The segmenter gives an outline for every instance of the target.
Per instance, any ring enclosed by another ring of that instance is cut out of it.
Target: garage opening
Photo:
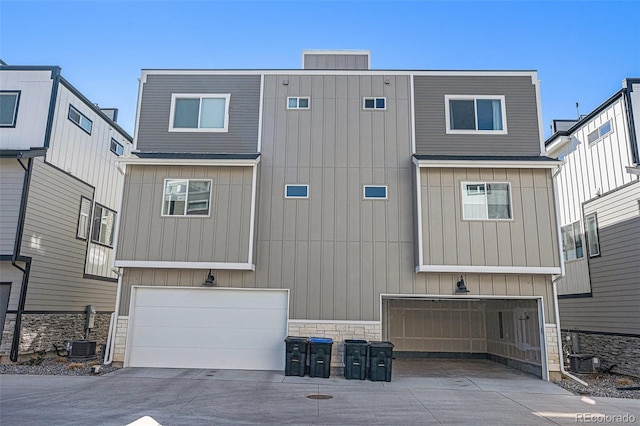
[[[543,361],[543,343],[541,334],[542,326],[539,299],[458,299],[383,297],[383,337],[394,344],[394,356],[401,357],[451,359],[488,359],[543,378],[547,375],[542,372],[547,368]]]

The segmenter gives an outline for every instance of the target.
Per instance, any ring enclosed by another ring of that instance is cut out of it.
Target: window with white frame
[[[287,100],[287,109],[310,109],[310,98],[308,97],[288,97]]]
[[[16,125],[17,113],[21,91],[6,91],[2,90],[4,91],[0,91],[0,127],[15,127]]]
[[[454,95],[445,95],[445,106],[446,128],[447,133],[458,133],[475,134],[479,133],[506,134],[506,123],[505,100],[504,96],[476,96]]]
[[[92,121],[83,114],[77,109],[71,105],[69,105],[68,119],[73,122],[86,132],[86,133],[91,134],[92,130]]]
[[[612,131],[611,121],[609,120],[594,131],[588,134],[587,138],[589,143],[590,144],[594,143]]]
[[[596,212],[586,216],[585,219],[585,228],[587,240],[589,257],[595,257],[600,255],[599,237],[598,232],[597,216]]]
[[[92,203],[91,199],[82,196],[81,199],[77,231],[77,238],[79,239],[86,240],[88,236],[90,227],[90,221],[91,207]]]
[[[561,227],[562,240],[563,246],[563,254],[565,261],[575,260],[583,257],[583,247],[581,225],[579,220],[574,223]]]
[[[295,198],[304,199],[309,198],[309,185],[286,184],[285,187],[285,198]]]
[[[113,246],[113,241],[115,229],[116,212],[106,207],[96,203],[94,210],[92,233],[92,242],[111,247]]]
[[[171,106],[169,131],[192,132],[228,132],[230,94],[172,94],[172,102]]]
[[[363,195],[364,199],[387,199],[387,186],[375,185],[365,185],[363,188]]]
[[[507,220],[512,219],[512,214],[510,190],[510,184],[506,182],[462,182],[462,209],[463,219],[468,220]]]
[[[164,181],[164,192],[162,214],[164,216],[208,216],[210,213],[211,180],[168,179]]]
[[[110,144],[110,151],[113,153],[117,156],[121,156],[124,152],[124,146],[112,138]]]
[[[382,110],[386,109],[386,98],[384,97],[367,97],[363,98],[363,109],[375,109]]]

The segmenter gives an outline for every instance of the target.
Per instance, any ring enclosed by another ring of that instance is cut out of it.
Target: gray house
[[[537,73],[529,71],[371,71],[368,51],[304,51],[302,70],[142,70],[133,153],[120,161],[126,169],[115,264],[120,270],[116,326],[113,340],[113,359],[128,366],[270,369],[284,369],[284,339],[288,334],[334,338],[334,365],[340,366],[344,339],[390,340],[397,356],[489,358],[546,378],[559,373],[557,308],[552,276],[562,272],[552,173],[560,163],[544,155]]]
[[[640,126],[640,79],[624,79],[621,89],[591,112],[577,120],[554,120],[554,133],[545,143],[550,154],[564,162],[555,176],[559,197],[559,207],[565,275],[558,280],[559,301],[562,332],[573,351],[600,356],[603,367],[616,365],[617,371],[640,375],[640,262],[640,148],[637,130]]]
[[[117,275],[112,272],[115,225],[124,177],[118,170],[115,160],[131,151],[132,138],[116,124],[117,109],[100,110],[60,75],[60,67],[1,65],[0,70],[0,322],[3,328],[0,344],[0,361],[16,360],[35,351],[52,351],[54,344],[64,347],[65,342],[87,338],[86,313],[95,311],[94,323],[89,338],[105,343],[116,298]]]

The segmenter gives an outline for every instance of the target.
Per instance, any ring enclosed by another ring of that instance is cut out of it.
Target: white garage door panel
[[[251,349],[260,348],[279,349],[284,343],[284,338],[280,339],[282,330],[263,330],[257,335],[254,330],[248,329],[233,330],[229,329],[224,330],[216,329],[198,329],[194,334],[194,330],[182,328],[136,328],[134,336],[135,347],[153,347],[200,348],[234,348]]]
[[[152,367],[267,370],[283,370],[285,361],[285,343],[288,314],[288,292],[280,290],[260,290],[172,287],[133,287],[125,359],[125,366]]]
[[[272,292],[237,289],[187,288],[183,287],[175,288],[137,288],[138,296],[136,299],[136,306],[173,307],[182,307],[195,308],[200,307],[223,308],[238,307],[236,297],[241,293],[242,301],[242,307],[248,309],[259,309],[276,305],[282,300],[282,292],[276,291]],[[197,292],[198,297],[193,297],[193,292]],[[160,292],[157,290],[165,290]]]
[[[147,357],[143,366],[148,367],[173,368],[231,369],[248,370],[284,370],[285,363],[284,356],[284,351],[263,351],[211,349],[194,352],[185,351],[177,348],[167,348],[152,357]],[[130,354],[132,358],[146,357],[146,353],[135,347]],[[275,366],[273,360],[277,361]]]
[[[178,321],[181,327],[192,328],[239,328],[245,326],[252,328],[272,328],[274,324],[280,325],[280,321],[287,316],[286,308],[277,309],[253,309],[249,310],[241,308],[199,308],[195,309],[187,308],[169,308],[137,307],[134,326],[139,327],[173,327]]]

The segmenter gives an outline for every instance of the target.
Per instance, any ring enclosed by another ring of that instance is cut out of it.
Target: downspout
[[[122,278],[123,272],[121,268],[118,268],[118,281],[116,297],[116,304],[114,313],[112,313],[110,323],[110,328],[107,342],[106,347],[107,353],[103,361],[103,365],[110,365],[113,361],[113,356],[115,344],[115,338],[117,327],[117,322],[119,314],[120,303],[122,283]]]
[[[560,221],[558,207],[558,198],[556,178],[561,171],[565,163],[564,161],[552,174],[552,178],[554,193],[554,199],[556,206],[556,223],[558,238],[558,243],[561,266],[561,274],[552,280],[552,284],[554,308],[555,321],[557,337],[559,362],[561,374],[583,385],[588,387],[588,384],[584,381],[576,377],[565,370],[560,322],[558,296],[557,291],[557,281],[561,278],[565,276],[565,269],[564,258],[562,254],[562,245],[561,241],[562,237],[560,225]]]
[[[15,324],[10,352],[10,360],[17,363],[19,349],[21,324],[22,316],[26,303],[26,296],[31,264],[31,258],[25,259],[26,264],[25,269],[17,264],[19,256],[24,227],[28,195],[33,164],[33,159],[29,157],[27,166],[18,158],[18,162],[25,172],[23,183],[23,191],[18,221],[11,265],[21,271],[23,276],[21,286]]]
[[[558,345],[558,349],[560,365],[560,369],[562,374],[587,387],[590,386],[586,382],[576,377],[565,370],[564,364],[564,360],[562,344],[561,332],[559,312],[559,308],[557,294],[557,285],[556,281],[561,277],[558,277],[552,281],[554,302],[554,310],[556,322],[557,337]]]

